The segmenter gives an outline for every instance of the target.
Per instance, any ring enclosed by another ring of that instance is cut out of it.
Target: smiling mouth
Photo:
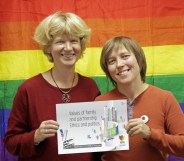
[[[123,71],[118,73],[117,75],[119,75],[119,76],[127,74],[130,70],[131,69],[128,69]]]
[[[74,54],[61,54],[61,56],[66,58],[70,58],[76,55]]]

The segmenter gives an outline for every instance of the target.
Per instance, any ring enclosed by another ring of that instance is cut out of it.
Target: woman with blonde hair
[[[40,46],[49,61],[53,63],[53,67],[47,71],[39,74],[25,81],[19,88],[15,97],[12,110],[9,118],[7,131],[4,140],[5,146],[10,153],[17,155],[20,161],[73,161],[71,160],[80,161],[92,161],[93,159],[92,153],[58,155],[56,132],[58,131],[59,125],[56,121],[56,104],[64,103],[93,101],[100,93],[95,81],[90,78],[81,75],[75,72],[75,64],[83,54],[87,46],[90,36],[91,30],[80,17],[72,13],[66,13],[58,12],[45,18],[37,27],[34,35],[34,39]]]

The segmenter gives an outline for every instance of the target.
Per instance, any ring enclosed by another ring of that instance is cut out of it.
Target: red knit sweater
[[[11,113],[9,119],[8,124],[8,128],[4,140],[5,146],[9,152],[19,157],[19,161],[73,161],[71,160],[79,161],[92,161],[92,153],[74,154],[62,155],[58,155],[57,144],[57,140],[56,136],[47,139],[42,142],[35,148],[34,141],[34,135],[35,131],[39,126],[42,121],[51,119],[56,121],[56,109],[55,104],[62,103],[61,98],[61,92],[55,87],[50,84],[40,74],[27,80],[20,86],[16,95]],[[94,80],[83,76],[79,75],[79,81],[77,85],[70,91],[71,98],[71,102],[80,102],[93,101],[96,96],[100,94],[97,86]]]

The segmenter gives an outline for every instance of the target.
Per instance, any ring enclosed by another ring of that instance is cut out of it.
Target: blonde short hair
[[[67,13],[57,12],[47,17],[40,22],[35,31],[33,39],[39,44],[42,49],[44,53],[48,58],[49,62],[53,62],[53,57],[52,59],[51,53],[48,52],[48,48],[49,48],[55,36],[65,34],[70,36],[74,36],[80,38],[81,47],[81,51],[82,53],[84,52],[86,48],[90,38],[91,30],[82,19],[78,16],[72,13]]]

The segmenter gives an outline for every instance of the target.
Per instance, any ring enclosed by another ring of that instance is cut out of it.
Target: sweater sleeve
[[[37,154],[35,150],[34,141],[34,136],[35,130],[33,130],[29,129],[29,125],[28,104],[28,100],[26,91],[23,87],[19,87],[18,91],[15,97],[12,109],[8,122],[8,128],[4,138],[4,143],[6,148],[10,153],[14,155],[18,155],[20,157],[31,157]]]
[[[155,147],[169,154],[172,154],[179,157],[184,157],[184,127],[183,129],[184,123],[184,115],[177,101],[171,93],[169,93],[165,102],[165,107],[163,107],[163,108],[165,115],[165,131],[159,129],[155,129],[151,128],[151,135],[148,141]]]

